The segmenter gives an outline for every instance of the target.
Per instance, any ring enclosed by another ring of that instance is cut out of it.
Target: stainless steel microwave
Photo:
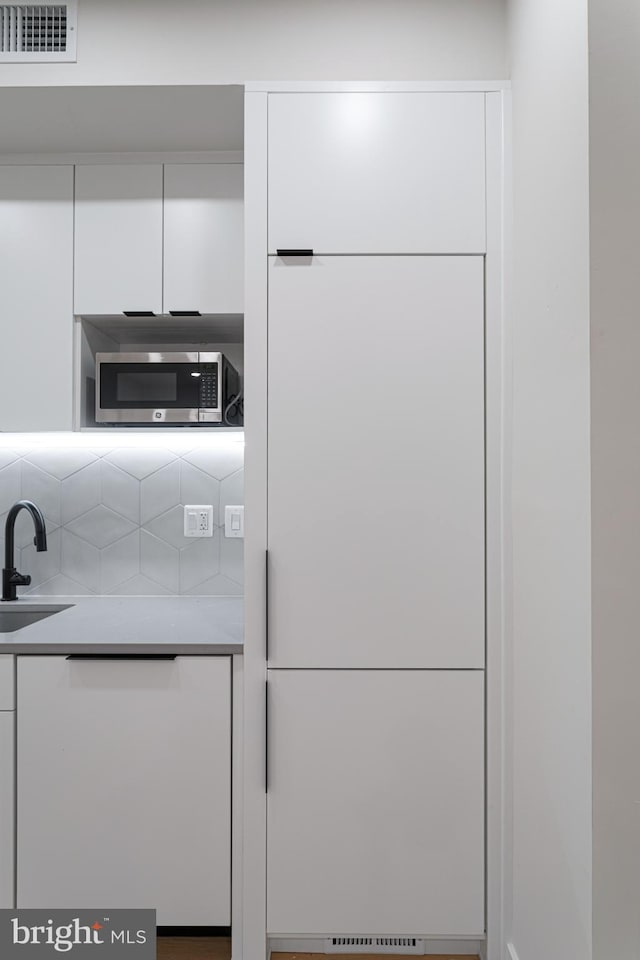
[[[242,425],[242,401],[239,374],[222,353],[208,352],[150,352],[146,353],[96,353],[96,419],[97,423],[176,425],[215,424]]]

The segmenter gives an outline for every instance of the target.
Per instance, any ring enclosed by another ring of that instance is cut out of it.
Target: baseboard
[[[324,954],[324,946],[325,942],[324,938],[311,938],[277,937],[268,939],[269,951],[275,953],[279,952],[302,953],[320,953]]]
[[[512,943],[507,943],[507,960],[519,960],[519,958],[515,948]]]

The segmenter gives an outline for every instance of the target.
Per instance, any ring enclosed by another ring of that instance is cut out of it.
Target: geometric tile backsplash
[[[128,446],[102,449],[39,445],[37,449],[15,450],[0,448],[0,548],[4,559],[4,524],[8,508],[18,499],[34,500],[46,516],[48,552],[37,553],[33,544],[33,523],[23,511],[16,522],[16,565],[21,573],[32,575],[31,587],[19,589],[20,594],[55,596],[90,594],[135,595],[189,594],[194,595],[243,595],[243,540],[224,538],[224,505],[244,503],[243,444],[229,444],[214,448],[203,445],[185,452],[162,447],[143,449]],[[188,540],[183,536],[183,504],[213,504],[214,537]]]

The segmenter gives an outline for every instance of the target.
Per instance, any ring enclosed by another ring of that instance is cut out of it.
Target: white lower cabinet
[[[177,658],[173,660],[69,660],[64,657],[18,657],[17,684],[18,733],[17,742],[17,906],[22,907],[155,907],[159,925],[230,925],[231,658]]]
[[[14,655],[0,655],[0,711],[13,710],[15,701],[15,694],[14,692],[15,680]]]
[[[268,714],[267,926],[269,935],[382,935],[481,936],[484,930],[484,675],[482,671],[272,670],[269,677]]]
[[[14,745],[14,713],[10,711],[0,711],[0,909],[10,908],[14,906]]]

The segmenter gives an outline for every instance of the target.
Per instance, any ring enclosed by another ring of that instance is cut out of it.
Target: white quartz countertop
[[[96,597],[29,597],[12,602],[0,602],[0,614],[27,611],[35,613],[66,606],[68,608],[12,632],[0,632],[0,653],[35,654],[141,654],[226,655],[243,653],[243,597]]]

